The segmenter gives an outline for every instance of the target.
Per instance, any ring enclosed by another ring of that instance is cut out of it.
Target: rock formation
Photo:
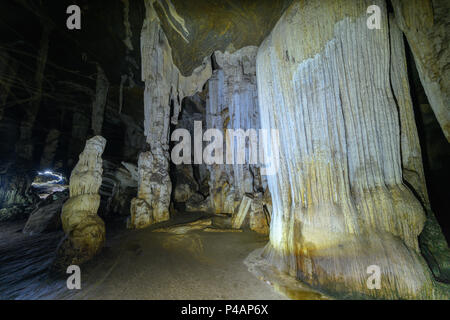
[[[432,276],[420,254],[418,237],[424,226],[425,216],[419,202],[403,183],[400,140],[399,116],[390,84],[390,51],[388,18],[385,1],[340,1],[295,1],[284,14],[270,35],[259,48],[257,60],[257,74],[262,128],[274,128],[279,129],[281,162],[279,172],[267,178],[273,202],[270,242],[265,255],[281,269],[323,290],[355,296],[361,294],[374,297],[403,298],[435,297],[436,293]],[[380,266],[382,285],[380,290],[370,290],[366,284],[367,268],[372,265]],[[373,4],[378,5],[382,11],[381,29],[368,29],[366,11]]]
[[[58,146],[60,135],[60,131],[56,129],[51,129],[53,130],[50,130],[47,136],[43,153],[40,164],[41,169],[46,169],[50,168],[53,164],[54,159],[56,151]]]
[[[412,50],[421,81],[426,93],[431,106],[442,129],[448,141],[450,142],[450,72],[448,67],[450,60],[450,50],[448,44],[450,40],[450,36],[448,30],[450,22],[450,17],[448,13],[450,10],[450,3],[445,0],[392,0],[392,4],[394,8],[395,18],[399,26],[404,33]]]
[[[92,129],[95,135],[99,135],[102,134],[102,129],[104,118],[105,107],[109,88],[109,82],[103,70],[99,64],[97,64],[97,69],[96,90],[93,103],[92,104]]]
[[[214,55],[217,67],[208,83],[209,87],[206,108],[206,125],[208,129],[219,129],[223,134],[225,140],[227,130],[242,130],[249,135],[244,137],[245,163],[238,163],[238,158],[243,152],[237,148],[239,138],[234,138],[234,150],[224,150],[223,161],[226,162],[225,152],[233,152],[232,163],[207,165],[210,174],[210,206],[215,213],[234,213],[245,193],[252,193],[263,187],[257,161],[250,163],[250,147],[257,148],[251,138],[250,130],[255,130],[256,135],[260,126],[256,80],[256,59],[257,47],[252,46],[243,48],[233,53],[216,51]]]
[[[48,232],[55,231],[61,228],[61,210],[65,201],[68,199],[68,194],[67,190],[65,191],[56,193],[50,196],[46,199],[42,201],[39,205],[30,215],[24,227],[22,232],[26,234],[31,235],[39,234],[44,232]]]
[[[26,218],[29,213],[34,210],[34,206],[38,200],[38,196],[33,194],[31,189],[32,177],[32,171],[20,162],[5,162],[0,167],[0,222],[3,221],[13,220]]]
[[[416,123],[408,78],[403,35],[397,24],[397,20],[390,16],[389,21],[391,52],[391,69],[390,74],[393,92],[398,106],[400,121],[400,138],[403,178],[411,189],[417,194],[419,199],[426,210],[427,218],[421,237],[422,253],[430,265],[435,276],[441,279],[450,279],[450,249],[439,225],[431,209],[424,173],[422,155]]]
[[[80,264],[88,260],[98,253],[103,246],[105,239],[105,226],[103,220],[96,214],[100,204],[99,188],[102,182],[102,155],[107,141],[102,136],[95,136],[87,141],[84,151],[80,155],[79,161],[73,170],[70,179],[70,198],[63,206],[61,217],[63,229],[68,239],[63,243],[59,250],[59,257],[64,264]]]
[[[82,32],[61,28],[52,33],[67,6],[66,1],[20,1],[0,1],[0,20],[9,28],[0,28],[0,224],[16,236],[27,240],[8,249],[15,256],[0,257],[14,270],[20,246],[42,264],[48,255],[26,245],[41,237],[56,247],[62,226],[66,235],[59,247],[55,265],[64,271],[68,264],[81,264],[96,255],[105,243],[105,223],[112,235],[125,223],[129,229],[149,228],[144,231],[126,231],[123,237],[138,236],[124,246],[139,255],[142,251],[133,241],[154,231],[174,233],[154,235],[169,242],[196,236],[200,231],[225,233],[205,235],[210,239],[225,239],[224,245],[232,248],[237,240],[226,232],[243,232],[244,239],[271,239],[251,268],[272,269],[273,283],[290,288],[307,285],[327,296],[341,298],[381,298],[396,299],[449,298],[450,266],[450,252],[446,238],[448,231],[448,190],[450,154],[449,133],[450,2],[446,0],[150,0],[90,1],[82,7]],[[368,281],[371,270],[381,270],[381,288],[373,290]],[[71,171],[70,194],[56,193],[67,188],[65,178]],[[181,164],[173,159],[182,148],[183,158]],[[190,149],[180,147],[187,141],[188,131],[191,139]],[[19,272],[39,269],[29,265]]]
[[[147,142],[150,146],[150,151],[139,155],[139,186],[138,197],[132,202],[131,209],[132,218],[130,227],[144,227],[154,222],[167,220],[169,216],[169,207],[172,188],[169,172],[169,145],[170,123],[176,124],[181,108],[181,102],[185,96],[191,96],[202,89],[204,84],[211,74],[211,63],[209,58],[205,59],[203,65],[194,70],[191,76],[184,77],[173,63],[170,45],[161,27],[160,22],[153,5],[155,0],[146,0],[146,16],[141,36],[142,68],[142,79],[145,83],[144,102],[145,119],[144,128]],[[146,217],[142,220],[136,217]],[[152,181],[153,177],[158,179]]]
[[[169,167],[168,159],[161,154],[152,154],[151,151],[140,154],[138,164],[139,171],[138,186],[138,197],[132,200],[131,205],[131,218],[129,226],[136,228],[142,228],[154,223],[169,220],[169,209],[172,184],[168,173]]]

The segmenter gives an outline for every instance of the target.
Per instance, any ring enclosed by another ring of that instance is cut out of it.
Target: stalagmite
[[[260,234],[269,235],[270,217],[264,210],[263,199],[261,193],[252,200],[250,213],[249,220],[249,226],[250,230],[254,231]]]
[[[269,244],[265,251],[265,256],[283,270],[326,292],[356,297],[362,295],[381,298],[428,298],[440,296],[432,276],[419,252],[418,237],[424,226],[425,216],[419,202],[402,181],[399,117],[390,84],[390,60],[389,29],[385,1],[344,1],[295,1],[287,10],[258,51],[257,62],[258,93],[262,128],[278,129],[280,137],[280,167],[275,175],[267,176],[273,207]],[[373,4],[380,6],[382,15],[381,29],[368,29],[366,9]],[[381,288],[373,291],[367,283],[371,266],[377,266],[381,273]]]
[[[251,206],[252,200],[250,197],[244,195],[236,213],[234,214],[233,214],[231,223],[233,228],[237,229],[241,228],[248,213]]]
[[[100,136],[95,136],[87,141],[84,151],[80,155],[79,161],[73,170],[70,179],[70,198],[63,206],[61,217],[63,229],[68,238],[62,245],[59,250],[59,264],[80,264],[90,259],[100,251],[105,241],[105,226],[103,221],[97,214],[100,203],[99,189],[102,182],[102,160],[101,156],[104,150],[106,143],[106,139]]]
[[[147,142],[150,146],[150,151],[142,154],[139,159],[139,184],[138,197],[133,200],[131,207],[131,222],[130,227],[144,227],[154,222],[163,221],[169,219],[169,206],[172,187],[169,175],[169,145],[170,123],[176,124],[181,108],[181,101],[186,96],[191,96],[200,91],[211,75],[211,62],[209,58],[205,59],[203,65],[194,70],[191,76],[184,77],[173,63],[170,45],[161,27],[159,19],[153,6],[154,0],[145,0],[146,16],[141,35],[142,73],[142,79],[145,83],[144,102],[145,117],[144,128]],[[136,217],[146,217],[142,220]]]
[[[136,228],[142,228],[154,223],[168,220],[169,216],[170,194],[172,186],[168,172],[169,168],[168,160],[161,154],[153,154],[150,152],[141,153],[138,164],[139,175],[138,182],[138,197],[132,200],[131,207],[131,218],[129,226]]]
[[[448,31],[450,21],[450,17],[448,13],[450,10],[450,2],[446,0],[392,0],[396,20],[400,28],[405,34],[412,51],[422,84],[435,115],[448,141],[450,142],[450,71],[448,67],[450,60],[450,49],[448,45],[449,40]]]

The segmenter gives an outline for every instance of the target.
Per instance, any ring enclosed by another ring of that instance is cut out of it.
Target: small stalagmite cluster
[[[105,240],[105,226],[103,221],[97,214],[100,204],[100,198],[99,191],[102,181],[102,155],[107,141],[102,136],[95,136],[87,141],[84,151],[80,155],[79,160],[70,177],[70,197],[64,204],[61,215],[62,226],[67,238],[60,247],[59,254],[59,258],[69,265],[72,264],[80,264],[90,259],[100,251],[104,244]]]

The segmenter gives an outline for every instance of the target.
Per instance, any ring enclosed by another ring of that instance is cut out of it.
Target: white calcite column
[[[169,146],[170,124],[176,124],[181,108],[181,103],[184,97],[193,95],[197,92],[201,91],[204,84],[212,74],[210,57],[205,59],[203,64],[193,71],[192,75],[184,77],[173,63],[171,48],[162,28],[159,19],[153,6],[154,0],[145,0],[146,10],[146,16],[141,35],[142,71],[142,79],[145,83],[144,102],[145,117],[144,128],[147,141],[150,147],[150,151],[141,155],[139,161],[140,165],[139,170],[140,180],[138,196],[132,203],[131,210],[131,219],[129,227],[134,228],[142,228],[154,222],[163,221],[169,219],[169,206],[172,187],[169,175]],[[153,176],[159,177],[155,182],[150,182]],[[137,218],[137,216],[147,217],[143,220]]]
[[[214,55],[219,69],[215,70],[208,84],[208,94],[206,106],[206,123],[207,129],[219,129],[224,135],[224,162],[226,162],[226,149],[230,144],[226,135],[227,130],[241,130],[245,132],[249,129],[253,129],[255,133],[259,135],[260,122],[256,81],[256,56],[258,48],[250,45],[233,53],[216,51]],[[237,149],[237,138],[234,142],[235,152],[232,164],[221,164],[207,165],[210,173],[210,206],[215,213],[234,213],[241,202],[245,193],[254,193],[257,188],[262,188],[259,163],[250,164],[249,154],[250,144],[250,134],[246,139],[244,150]],[[236,163],[242,152],[246,153],[244,164]]]
[[[269,245],[264,254],[281,269],[327,292],[357,297],[364,295],[387,298],[406,298],[433,297],[437,295],[432,276],[420,254],[417,238],[424,226],[425,216],[420,203],[403,183],[399,120],[399,115],[390,84],[390,55],[389,28],[385,1],[314,0],[310,1],[294,1],[258,50],[257,63],[258,94],[262,129],[279,129],[280,143],[280,168],[276,174],[267,177],[273,206]],[[381,29],[368,29],[366,9],[375,4],[381,8]],[[381,286],[379,290],[371,290],[367,284],[367,269],[375,264],[381,273]]]
[[[102,182],[102,176],[103,170],[101,157],[106,144],[106,139],[100,136],[95,136],[87,141],[84,151],[80,155],[79,160],[72,172],[70,178],[70,197],[63,207],[61,217],[63,229],[67,236],[67,240],[63,244],[60,249],[60,255],[66,263],[73,264],[80,264],[90,259],[100,251],[103,246],[105,239],[105,226],[103,221],[97,214],[100,203],[99,189]]]

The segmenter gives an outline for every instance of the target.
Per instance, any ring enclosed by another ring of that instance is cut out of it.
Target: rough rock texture
[[[244,195],[240,204],[236,211],[232,216],[231,224],[234,229],[238,229],[242,227],[249,211],[252,203],[252,199],[248,196]]]
[[[425,216],[422,207],[411,191],[403,184],[399,120],[396,104],[390,85],[390,53],[388,21],[385,1],[326,1],[294,1],[259,49],[257,60],[257,74],[262,128],[279,129],[280,139],[280,167],[276,175],[268,176],[273,208],[269,246],[264,254],[282,269],[313,285],[331,293],[352,296],[364,295],[383,298],[429,298],[439,296],[432,275],[420,253],[417,239],[424,226]],[[366,9],[374,3],[382,9],[381,30],[367,29]],[[381,272],[382,282],[380,290],[371,290],[366,286],[367,268],[372,265],[379,265]]]
[[[64,203],[68,198],[68,192],[59,192],[52,195],[45,200],[31,213],[28,219],[22,232],[29,235],[33,235],[42,233],[46,232],[55,231],[61,228],[61,219],[60,214]]]
[[[103,70],[99,64],[97,64],[97,72],[96,87],[96,91],[92,105],[92,129],[95,135],[102,135],[102,128],[104,119],[104,115],[107,98],[109,87],[109,82]]]
[[[427,221],[421,234],[421,245],[422,253],[431,267],[434,275],[439,279],[450,279],[450,251],[446,240],[431,208],[427,190],[423,166],[422,155],[414,114],[413,105],[408,78],[403,35],[397,24],[396,20],[391,15],[389,19],[391,46],[391,70],[390,74],[393,92],[398,106],[400,119],[401,138],[400,143],[401,147],[402,167],[403,179],[407,182],[409,187],[417,194],[419,199],[426,210],[427,214]]]
[[[175,202],[186,202],[198,191],[199,187],[197,182],[194,176],[192,165],[177,165],[176,168],[176,185],[174,189],[173,196]]]
[[[227,52],[223,53],[216,51],[214,57],[219,69],[215,70],[209,82],[208,96],[206,106],[206,125],[208,129],[218,129],[223,133],[225,146],[223,152],[223,163],[227,161],[226,156],[228,141],[226,135],[226,129],[243,130],[254,129],[257,135],[260,124],[256,79],[256,59],[257,47],[252,46],[241,49],[231,54]],[[245,193],[252,193],[262,188],[261,178],[258,163],[250,164],[250,158],[249,154],[251,146],[250,136],[246,138],[245,147],[245,164],[238,164],[238,158],[242,152],[238,147],[237,139],[234,139],[233,164],[213,164],[207,166],[210,173],[210,205],[214,213],[233,213],[239,205]]]
[[[448,45],[450,39],[450,35],[448,31],[450,27],[450,2],[446,0],[392,0],[396,20],[400,28],[405,34],[414,56],[421,81],[431,106],[442,129],[448,141],[450,142],[450,49]]]
[[[239,206],[236,210],[231,219],[231,225],[233,229],[239,229],[247,227],[251,230],[261,234],[268,235],[269,233],[270,218],[270,214],[264,209],[264,203],[263,199],[262,194],[258,194],[255,196],[246,193],[243,197],[241,202]]]
[[[56,151],[58,146],[60,135],[60,131],[56,129],[51,129],[46,138],[44,150],[42,155],[40,165],[41,169],[46,169],[50,168],[53,164],[54,159]]]
[[[99,190],[99,193],[102,201],[100,207],[101,216],[105,218],[110,218],[125,217],[130,215],[130,207],[131,201],[135,196],[137,192],[138,178],[137,166],[130,163],[122,162],[122,165],[104,160],[103,163],[103,169],[102,184]]]
[[[193,150],[191,150],[191,160],[192,164],[180,164],[172,167],[171,175],[174,185],[173,198],[175,202],[184,203],[190,202],[186,209],[189,211],[196,211],[211,212],[209,205],[209,201],[204,202],[205,198],[209,195],[209,187],[208,183],[209,177],[209,173],[207,167],[204,163],[196,164],[194,162]],[[182,112],[177,124],[176,129],[184,129],[189,131],[192,145],[194,144],[195,130],[195,123],[201,122],[203,128],[206,127],[205,118],[206,94],[207,89],[190,97],[186,97],[183,101],[183,105]],[[174,152],[173,147],[171,152]]]
[[[63,264],[80,264],[90,259],[101,250],[105,240],[105,226],[103,221],[97,214],[100,203],[99,189],[102,182],[102,160],[101,156],[104,150],[107,141],[101,136],[95,136],[87,141],[84,151],[80,155],[79,161],[73,170],[70,179],[70,198],[63,206],[61,217],[63,229],[68,238],[59,249],[59,258],[62,258]]]
[[[168,220],[170,218],[169,211],[170,199],[172,186],[168,171],[169,165],[167,158],[160,154],[153,154],[150,152],[141,153],[138,163],[139,176],[138,181],[138,197],[132,200],[131,207],[131,218],[129,227],[136,228],[142,228],[154,223]]]
[[[143,227],[154,222],[167,220],[169,216],[169,208],[172,184],[169,175],[169,145],[170,123],[176,124],[181,108],[181,101],[186,96],[190,96],[201,90],[204,84],[211,74],[211,62],[209,58],[205,59],[203,65],[194,70],[191,76],[185,78],[173,63],[171,49],[167,39],[160,25],[160,21],[153,6],[154,0],[146,0],[146,16],[141,35],[142,69],[142,79],[145,83],[144,101],[145,117],[144,128],[147,142],[150,146],[150,151],[142,154],[139,159],[139,188],[137,200],[132,203],[131,214],[132,214],[131,227]],[[147,216],[145,220],[135,219],[143,215]],[[147,221],[136,226],[135,221]],[[157,179],[150,182],[153,177]]]
[[[154,5],[161,20],[163,29],[174,51],[174,62],[183,74],[190,74],[202,61],[205,56],[209,56],[216,50],[232,52],[246,46],[258,46],[270,32],[282,13],[293,0],[286,0],[201,0],[189,1],[181,0],[157,0]]]
[[[270,220],[270,216],[268,212],[264,208],[264,204],[263,199],[261,193],[252,199],[250,211],[249,224],[249,229],[261,234],[265,235],[269,235]]]
[[[0,221],[4,221],[25,218],[34,208],[34,206],[38,200],[38,196],[33,194],[31,186],[32,180],[33,178],[31,170],[19,162],[5,162],[0,167]]]
[[[34,145],[33,144],[33,129],[41,104],[43,93],[44,74],[46,69],[47,63],[51,28],[48,24],[44,24],[42,31],[38,54],[36,58],[36,68],[34,82],[36,88],[30,101],[29,105],[25,110],[25,114],[20,126],[20,139],[16,146],[16,151],[18,156],[24,159],[31,160],[33,156]]]

